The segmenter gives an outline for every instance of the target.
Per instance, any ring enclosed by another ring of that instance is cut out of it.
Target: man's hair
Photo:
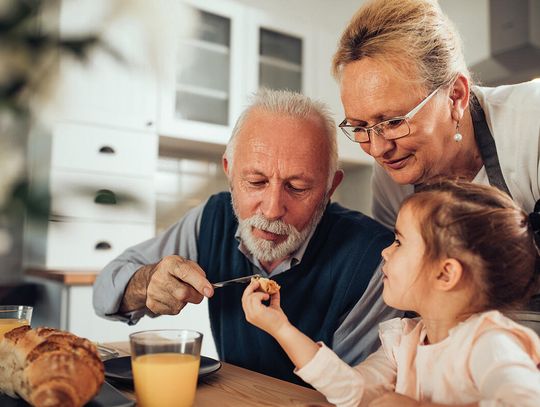
[[[407,66],[415,67],[415,78],[406,78],[430,90],[450,84],[460,72],[471,81],[470,75],[463,56],[461,39],[455,27],[443,13],[436,0],[373,0],[363,4],[353,17],[343,33],[333,60],[333,72],[335,77],[339,79],[343,66],[366,57],[389,63],[391,67],[401,71]]]
[[[251,101],[249,105],[238,118],[226,148],[225,155],[231,169],[233,165],[233,159],[238,135],[241,131],[250,114],[254,111],[260,111],[280,114],[300,119],[306,119],[319,118],[324,126],[326,136],[328,140],[328,149],[329,153],[328,162],[329,171],[327,189],[331,187],[334,175],[338,168],[338,158],[335,122],[329,109],[324,103],[295,92],[283,90],[273,90],[262,88],[252,96]],[[291,140],[291,147],[295,141]]]
[[[425,245],[425,259],[428,264],[447,257],[456,258],[464,267],[464,276],[477,290],[476,305],[483,309],[508,309],[524,304],[537,289],[538,275],[535,270],[538,258],[538,250],[535,243],[532,227],[527,214],[506,194],[494,187],[462,181],[440,180],[424,185],[419,192],[408,197],[402,204],[402,208],[407,207],[413,213]]]

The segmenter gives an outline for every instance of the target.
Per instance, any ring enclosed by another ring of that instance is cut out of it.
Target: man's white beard
[[[251,254],[260,261],[267,262],[271,262],[285,258],[296,251],[305,241],[312,231],[316,228],[324,213],[328,199],[326,195],[317,208],[311,220],[302,231],[298,231],[295,227],[280,220],[271,221],[266,218],[262,214],[258,213],[249,218],[243,220],[238,217],[238,213],[233,194],[231,192],[233,208],[239,223],[239,232],[241,240],[244,245]],[[253,233],[253,228],[280,235],[286,235],[287,237],[285,241],[279,243],[254,236]]]

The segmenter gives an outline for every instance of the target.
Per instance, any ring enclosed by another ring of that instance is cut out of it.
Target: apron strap
[[[490,185],[495,186],[512,197],[503,176],[500,166],[495,143],[493,137],[487,124],[485,114],[476,97],[472,92],[470,106],[475,138],[484,164]]]

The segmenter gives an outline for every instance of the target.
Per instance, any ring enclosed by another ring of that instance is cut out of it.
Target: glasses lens
[[[399,138],[407,136],[410,132],[409,126],[406,119],[397,118],[395,119],[389,120],[381,123],[374,128],[378,134],[383,135],[386,139],[390,140]]]
[[[351,127],[341,127],[341,128],[344,133],[350,140],[354,142],[361,143],[369,141],[369,136],[366,130],[362,128],[350,126]]]

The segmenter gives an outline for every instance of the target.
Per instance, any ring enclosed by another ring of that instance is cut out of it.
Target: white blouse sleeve
[[[501,329],[487,331],[479,337],[472,350],[469,365],[472,377],[478,388],[482,398],[479,404],[480,407],[536,407],[540,406],[540,371],[531,358],[525,351],[515,336],[509,332]]]
[[[346,364],[333,352],[323,344],[319,343],[321,347],[312,360],[302,368],[294,371],[298,376],[311,385],[325,396],[329,402],[341,407],[367,406],[370,401],[386,392],[394,389],[396,374],[396,368],[394,363],[388,359],[382,348],[371,355],[362,363],[353,368]]]

